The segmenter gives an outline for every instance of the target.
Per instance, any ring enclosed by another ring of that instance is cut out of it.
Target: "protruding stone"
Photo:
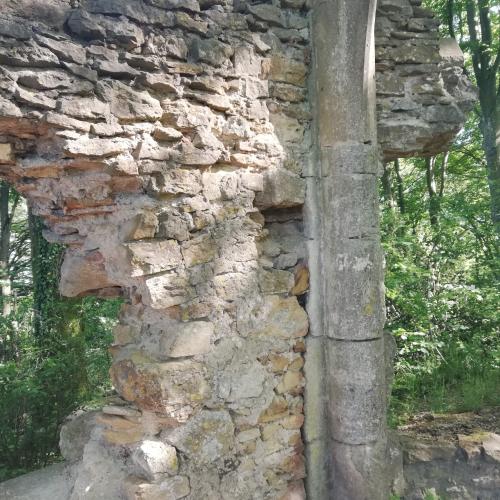
[[[187,424],[171,431],[162,434],[162,439],[174,446],[189,457],[189,459],[198,464],[209,464],[225,455],[231,450],[234,445],[234,425],[228,411],[215,411],[203,410],[190,419]]]
[[[140,473],[152,481],[165,474],[172,475],[177,474],[178,466],[177,454],[175,448],[160,441],[152,440],[145,440],[139,444],[132,454],[132,461]]]
[[[132,256],[132,263],[133,269],[132,276],[141,276],[147,274],[152,274],[177,268],[181,264],[182,258],[178,243],[174,240],[152,240],[148,241],[140,241],[128,243],[126,245]]]
[[[188,476],[178,476],[166,479],[158,483],[154,484],[141,482],[139,479],[129,479],[125,486],[127,500],[163,500],[167,499],[172,500],[179,500],[189,495],[191,490]]]
[[[182,323],[176,326],[175,331],[167,332],[160,338],[160,352],[163,356],[173,358],[193,356],[209,353],[211,347],[211,343],[214,333],[214,324],[206,321],[192,321],[194,322]]]

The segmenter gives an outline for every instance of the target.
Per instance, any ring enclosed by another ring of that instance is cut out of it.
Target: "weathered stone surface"
[[[126,485],[127,500],[162,500],[167,499],[178,500],[187,496],[190,494],[190,486],[188,477],[184,476],[176,476],[165,480],[164,480],[157,484],[142,483],[137,480],[128,481]]]
[[[109,104],[101,101],[95,98],[69,97],[64,97],[58,101],[58,111],[63,114],[66,114],[79,119],[95,119],[104,117],[109,111]]]
[[[182,258],[178,243],[174,240],[153,240],[151,241],[141,241],[129,243],[125,246],[131,251],[132,256],[133,276],[141,276],[147,274],[152,274],[177,268],[181,264]]]
[[[161,337],[160,342],[160,353],[166,357],[176,358],[200,355],[208,353],[211,348],[212,339],[214,335],[214,324],[204,321],[192,321],[194,322],[182,323],[177,326],[175,332],[169,332]]]
[[[101,288],[105,288],[116,285],[109,277],[106,270],[104,256],[98,251],[92,251],[82,255],[76,252],[66,252],[61,269],[60,288],[61,293],[66,296],[73,297],[81,295],[87,292]]]
[[[91,138],[83,136],[75,140],[71,140],[66,143],[64,150],[67,155],[77,157],[81,156],[96,157],[104,157],[115,156],[127,151],[131,144],[127,140],[121,139],[111,139]]]
[[[238,329],[241,335],[259,335],[286,338],[297,338],[305,336],[308,330],[308,321],[307,316],[298,303],[296,297],[284,298],[276,296],[267,296],[265,302],[262,306],[256,304],[254,307],[242,307],[238,317]]]
[[[62,427],[60,433],[59,446],[62,456],[69,462],[75,462],[82,459],[85,446],[90,439],[91,435],[96,423],[97,411],[91,411],[89,412],[79,412],[69,417]]]
[[[197,414],[184,426],[162,435],[162,439],[181,451],[196,463],[210,463],[222,457],[230,451],[234,445],[234,425],[228,412],[224,411],[213,411],[203,410]]]
[[[73,483],[69,475],[65,464],[56,464],[34,472],[0,483],[0,495],[7,500],[24,500],[32,498],[36,498],[40,500],[51,500],[68,498],[72,491]]]
[[[139,444],[132,455],[132,461],[140,473],[150,480],[154,480],[164,474],[175,475],[178,469],[178,463],[176,449],[160,441],[146,440]]]
[[[304,357],[309,321],[299,295],[308,294],[313,335],[320,320],[313,312],[318,280],[311,227],[304,227],[302,208],[328,179],[312,177],[314,133],[308,73],[312,68],[308,7],[303,0],[283,0],[281,5],[197,0],[95,0],[34,2],[6,0],[0,23],[0,175],[16,185],[47,223],[47,239],[68,246],[62,270],[61,292],[74,296],[90,293],[124,298],[120,321],[114,332],[112,377],[115,390],[129,403],[110,401],[91,428],[63,447],[73,463],[69,477],[73,498],[177,498],[303,498],[304,458],[300,429],[304,422]],[[378,65],[380,134],[386,157],[438,149],[452,136],[471,100],[470,88],[462,76],[456,47],[444,46],[438,62],[436,26],[431,16],[409,0],[380,0]],[[358,235],[376,219],[363,225],[355,205],[369,192],[348,188],[341,178],[336,185],[352,203],[341,221],[344,233]],[[354,165],[376,175],[377,163],[361,161],[351,146],[330,158],[342,172]],[[338,263],[359,270],[359,280],[345,291],[363,287],[363,262],[346,258]],[[354,472],[360,459],[350,448],[334,457],[352,456]],[[494,445],[484,443],[487,462],[493,462]],[[362,372],[347,381],[372,383]],[[173,458],[175,437],[180,473],[168,458]],[[325,380],[308,376],[308,383],[317,382],[318,392]],[[358,297],[344,292],[347,308]],[[375,304],[367,291],[366,313]],[[317,471],[311,466],[308,472],[313,480]]]
[[[123,360],[113,364],[111,371],[111,376],[114,384],[126,400],[137,404],[140,408],[165,414],[179,421],[184,421],[193,414],[194,409],[200,406],[209,394],[209,388],[204,376],[201,365],[190,360],[172,361],[159,364],[145,358],[133,360]]]
[[[211,261],[216,257],[216,247],[215,242],[211,236],[207,235],[203,235],[193,239],[183,245],[182,252],[185,263],[188,268]]]
[[[0,144],[0,163],[11,163],[14,159],[13,149],[11,144],[7,143],[8,144]]]
[[[151,277],[146,279],[145,284],[149,297],[146,299],[148,304],[155,309],[162,309],[185,303],[192,297],[192,292],[187,286],[188,284],[187,279],[172,272]]]
[[[123,122],[138,121],[152,121],[161,118],[163,113],[159,101],[154,98],[148,93],[144,91],[136,91],[118,81],[99,83],[97,91],[102,98],[109,103],[111,113]]]
[[[303,179],[284,169],[276,169],[265,174],[264,181],[264,188],[258,196],[256,200],[259,207],[264,208],[274,207],[285,208],[303,204],[305,197],[305,183]]]

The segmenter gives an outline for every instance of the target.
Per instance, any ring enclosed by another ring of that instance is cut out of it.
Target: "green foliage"
[[[447,166],[443,193],[439,200],[438,225],[430,224],[429,201],[425,176],[425,162],[421,159],[401,161],[405,189],[404,193],[406,210],[404,214],[384,203],[382,218],[383,238],[387,264],[386,282],[388,319],[387,328],[395,337],[398,348],[395,383],[393,389],[392,423],[396,424],[417,411],[458,411],[473,410],[490,405],[500,405],[500,317],[498,307],[498,279],[500,275],[497,238],[489,213],[489,193],[476,124],[472,119],[451,151]]]
[[[77,299],[60,298],[58,291],[58,279],[62,248],[56,245],[50,245],[41,238],[41,223],[34,218],[30,223],[30,234],[32,253],[32,281],[31,290],[19,299],[9,316],[0,318],[0,481],[46,465],[59,459],[58,439],[60,427],[66,416],[82,405],[95,404],[112,390],[108,373],[110,360],[107,349],[112,339],[112,331],[121,301],[91,298]],[[18,234],[14,228],[14,242]]]
[[[50,339],[44,338],[42,343],[33,334],[33,325],[29,318],[29,299],[24,300],[23,307],[7,318],[0,317],[0,337],[4,339],[10,336],[9,349],[4,351],[4,362],[0,363],[0,481],[43,466],[59,459],[58,440],[60,427],[65,417],[76,409],[85,405],[94,404],[111,392],[111,386],[108,373],[110,360],[107,349],[112,339],[111,330],[120,306],[120,301],[106,301],[93,298],[86,298],[78,301],[78,311],[81,316],[71,335],[67,335],[68,327],[61,332],[53,331]],[[61,298],[63,310],[66,306]]]

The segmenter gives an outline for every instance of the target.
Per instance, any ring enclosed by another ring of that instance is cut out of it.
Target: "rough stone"
[[[228,453],[234,445],[234,425],[228,411],[213,411],[203,410],[197,414],[184,426],[162,435],[162,439],[178,449],[196,463],[211,463]]]
[[[146,440],[139,444],[132,454],[132,461],[142,475],[151,480],[155,480],[163,474],[176,475],[178,470],[178,465],[177,454],[175,448],[160,441]]]
[[[160,272],[178,268],[182,261],[182,257],[178,243],[174,240],[154,240],[150,241],[140,241],[128,243],[127,246],[132,255],[131,261],[134,268],[131,276],[141,276],[147,274],[154,274]]]
[[[162,336],[160,340],[160,352],[163,356],[175,358],[194,356],[208,353],[210,351],[212,339],[214,335],[214,324],[204,321],[194,321],[187,323],[181,323],[176,329],[175,334],[168,333]]]

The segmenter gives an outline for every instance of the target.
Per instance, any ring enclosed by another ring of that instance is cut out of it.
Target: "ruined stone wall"
[[[379,4],[375,32],[376,42],[377,96],[379,142],[383,150],[385,161],[400,157],[433,155],[445,150],[461,128],[476,99],[476,93],[463,71],[463,56],[456,41],[452,39],[440,39],[438,31],[439,22],[431,11],[422,7],[420,0],[381,0]]]
[[[69,464],[66,473],[71,499],[90,498],[289,499],[304,498],[305,467],[301,431],[304,419],[304,353],[309,321],[304,307],[309,286],[307,241],[302,212],[314,160],[308,81],[310,50],[308,9],[302,0],[281,0],[281,4],[203,0],[82,0],[78,2],[8,1],[0,19],[0,175],[14,184],[47,223],[46,239],[67,245],[61,276],[61,292],[69,297],[90,293],[125,298],[111,351],[114,359],[110,377],[120,397],[99,412],[83,415],[69,423],[62,434],[62,451]],[[442,148],[444,135],[436,146],[428,147],[438,128],[450,139],[463,120],[463,114],[435,122],[428,117],[410,78],[391,54],[395,62],[380,68],[381,105],[394,102],[392,82],[403,80],[407,99],[416,101],[414,112],[425,127],[411,129],[415,143],[393,142],[402,115],[397,106],[380,113],[381,141],[388,157]],[[428,24],[414,36],[436,27],[414,2],[383,0],[379,26],[409,26],[415,16]],[[433,65],[420,66],[419,79],[431,78],[456,111],[454,92],[462,78],[446,86]],[[383,53],[394,53],[389,43]]]

